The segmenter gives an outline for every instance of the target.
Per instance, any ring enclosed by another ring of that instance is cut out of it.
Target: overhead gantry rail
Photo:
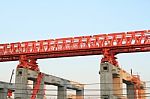
[[[104,55],[110,52],[114,54],[124,53],[141,52],[145,52],[150,51],[150,30],[144,30],[140,31],[135,31],[118,33],[106,34],[102,34],[90,36],[85,36],[75,37],[65,38],[53,39],[45,40],[33,41],[21,42],[4,44],[0,44],[0,62],[11,61],[15,61],[19,60],[20,55],[26,55],[26,57],[28,57],[36,59],[50,58],[65,57],[77,56],[94,55],[98,55],[102,54]]]

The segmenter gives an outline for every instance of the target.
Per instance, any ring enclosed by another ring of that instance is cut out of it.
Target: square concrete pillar
[[[123,94],[122,96],[123,92],[123,85],[122,84],[123,82],[121,77],[114,77],[113,80],[113,94],[119,98],[117,99],[124,99]]]
[[[84,99],[84,90],[76,90],[76,99]]]
[[[136,94],[134,90],[134,84],[129,83],[128,85],[127,83],[127,99],[135,99],[136,98]]]
[[[0,89],[0,99],[7,99],[7,95],[8,89],[6,88],[2,88],[4,89]]]
[[[67,99],[67,88],[64,86],[58,86],[58,88],[57,99]]]
[[[101,92],[100,92],[102,99],[112,99],[113,91],[112,92],[113,88],[113,84],[112,86],[113,81],[112,70],[112,65],[108,63],[101,63],[100,66],[100,86]]]
[[[19,68],[16,70],[15,88],[15,99],[29,99],[29,98],[31,95],[31,90],[28,90],[28,70],[27,69]]]
[[[146,99],[145,95],[144,95],[146,92],[146,82],[143,82],[143,85],[142,83],[140,88],[141,90],[141,97],[142,99]]]

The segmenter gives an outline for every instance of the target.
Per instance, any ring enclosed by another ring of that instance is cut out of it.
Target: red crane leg
[[[43,90],[41,89],[40,88],[41,81],[43,77],[43,74],[41,73],[39,73],[37,78],[36,83],[34,86],[32,94],[31,99],[36,99],[36,96],[39,90]]]

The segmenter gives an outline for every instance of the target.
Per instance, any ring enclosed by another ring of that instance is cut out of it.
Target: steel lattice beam
[[[150,51],[150,30],[144,30],[142,31],[123,32],[121,33],[104,34],[89,36],[84,36],[68,38],[53,39],[47,40],[31,41],[25,42],[21,42],[6,44],[0,44],[0,62],[9,61],[15,61],[19,60],[20,55],[25,55],[28,57],[30,57],[38,59],[48,58],[67,57],[77,56],[94,55],[98,55],[103,54],[103,50],[105,49],[109,49],[111,51],[116,54],[123,53],[141,52],[145,52]]]

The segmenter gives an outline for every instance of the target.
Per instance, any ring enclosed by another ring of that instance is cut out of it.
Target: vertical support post
[[[76,90],[76,99],[84,99],[84,90]]]
[[[134,88],[134,84],[130,83],[128,84],[127,82],[127,98],[130,99],[135,99],[136,98],[136,94]]]
[[[142,84],[140,89],[141,91],[141,99],[146,99],[146,88],[145,90],[146,86],[146,83],[144,81],[143,84]]]
[[[39,90],[37,94],[37,98],[35,99],[44,99],[44,94],[45,96],[44,90],[45,92],[44,85],[44,77],[45,79],[44,75],[43,75],[40,86]]]
[[[113,82],[112,70],[113,66],[109,63],[108,62],[106,63],[101,63],[100,66],[100,85],[101,93],[100,91],[101,97],[101,99],[114,99],[113,96],[113,90],[112,92],[113,88],[113,84],[112,86]]]
[[[28,95],[32,93],[30,91],[29,93],[28,86],[28,70],[23,68],[17,68],[16,72],[15,87],[16,91],[15,89],[15,99],[28,99],[29,96]]]
[[[122,86],[123,82],[121,75],[119,74],[114,73],[113,76],[113,94],[119,98],[120,99],[124,98],[122,94],[123,94],[123,84]],[[117,68],[116,70],[118,70]]]
[[[0,99],[7,99],[7,95],[8,89],[6,88],[2,88],[4,89],[0,89]]]
[[[58,92],[57,99],[67,99],[67,90],[65,86],[58,86]]]

